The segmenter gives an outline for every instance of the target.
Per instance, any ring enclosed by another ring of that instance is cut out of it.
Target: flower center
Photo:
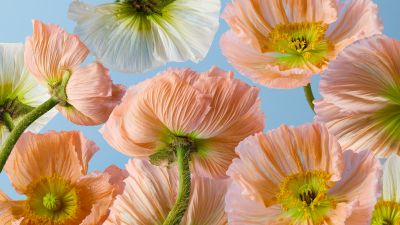
[[[70,183],[59,176],[55,175],[55,176],[41,178],[41,179],[29,186],[29,190],[27,194],[28,197],[27,202],[27,211],[25,218],[29,220],[33,224],[70,224],[75,219],[78,214],[79,202],[77,191],[75,189]]]
[[[284,212],[283,214],[288,217],[297,222],[311,221],[315,224],[317,224],[323,220],[331,208],[335,207],[335,201],[328,195],[328,191],[331,187],[330,176],[327,172],[321,171],[308,171],[308,172],[291,175],[286,177],[280,186],[280,190],[277,196],[277,200],[280,204]]]
[[[145,15],[151,15],[155,14],[162,15],[162,10],[165,6],[174,1],[175,0],[123,0],[119,2],[121,2],[129,5],[130,7],[133,11],[128,10],[127,12],[133,13],[137,13]]]
[[[328,26],[322,23],[308,22],[303,23],[297,23],[277,25],[271,32],[267,38],[268,47],[266,45],[266,52],[275,52],[277,61],[275,62],[283,69],[288,69],[302,67],[310,67],[310,64],[319,68],[327,64],[328,60],[327,58],[329,53],[333,48],[332,43],[324,36]]]
[[[381,200],[375,206],[371,222],[371,225],[400,225],[400,204],[396,202],[389,201],[385,201]]]

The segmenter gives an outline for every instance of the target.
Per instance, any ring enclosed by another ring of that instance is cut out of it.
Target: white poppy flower
[[[95,56],[108,67],[123,72],[141,72],[149,70],[173,61],[180,62],[190,60],[196,63],[205,57],[211,45],[219,25],[220,0],[123,0],[111,3],[96,5],[90,5],[77,0],[71,3],[69,11],[69,18],[77,22],[75,32]]]
[[[5,123],[4,118],[5,114],[9,115],[15,125],[17,124],[24,114],[25,114],[35,107],[48,100],[50,96],[47,89],[39,84],[29,73],[24,64],[24,48],[23,44],[15,43],[5,44],[0,42],[0,145],[2,145],[8,136],[10,132]],[[33,123],[27,130],[37,132],[50,120],[55,116],[56,112],[55,110],[51,110]]]

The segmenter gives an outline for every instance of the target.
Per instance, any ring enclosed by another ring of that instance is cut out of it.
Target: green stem
[[[304,92],[308,103],[313,112],[315,113],[314,109],[314,105],[313,102],[315,98],[312,91],[311,85],[310,83],[306,86],[304,86]]]
[[[1,149],[0,154],[0,174],[3,169],[4,166],[14,146],[18,140],[19,138],[28,127],[35,121],[58,104],[57,100],[51,97],[51,98],[24,116],[20,121],[14,128],[6,140]]]
[[[177,147],[176,152],[177,150],[177,158],[179,177],[179,181],[178,196],[175,203],[174,207],[172,208],[163,224],[164,225],[179,225],[189,205],[191,186],[191,177],[189,163],[190,155],[190,151],[182,147]]]
[[[5,124],[5,125],[10,132],[14,129],[14,125],[13,120],[10,114],[11,113],[5,112],[3,114],[3,120]]]

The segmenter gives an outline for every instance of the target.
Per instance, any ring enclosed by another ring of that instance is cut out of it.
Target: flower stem
[[[304,86],[304,92],[309,105],[313,112],[315,113],[314,109],[314,105],[313,102],[315,98],[312,91],[311,85],[310,83],[306,86]]]
[[[10,114],[11,113],[5,112],[4,112],[2,116],[3,116],[3,120],[5,125],[10,132],[14,129],[14,125],[13,120]]]
[[[5,164],[14,146],[17,142],[19,138],[28,127],[35,121],[53,108],[58,104],[57,100],[51,97],[51,98],[24,116],[21,120],[12,130],[10,134],[6,140],[0,151],[0,172],[2,171]]]
[[[177,158],[179,177],[179,181],[178,196],[175,203],[174,207],[172,208],[163,224],[164,225],[179,225],[189,205],[191,186],[191,177],[189,163],[190,155],[190,151],[180,146],[176,148],[177,154]]]

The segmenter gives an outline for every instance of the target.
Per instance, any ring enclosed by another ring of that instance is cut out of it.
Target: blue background
[[[32,0],[12,1],[0,0],[0,42],[23,42],[27,36],[31,35],[32,30],[31,19],[38,19],[44,22],[58,24],[69,32],[73,31],[74,23],[67,18],[67,12],[71,0]],[[272,129],[277,127],[281,124],[298,125],[304,123],[311,122],[313,118],[313,114],[308,105],[305,99],[302,88],[287,90],[277,90],[259,86],[261,90],[262,107],[266,115],[266,130]],[[226,70],[234,70],[237,78],[244,80],[249,84],[258,86],[235,71],[222,55],[218,44],[220,37],[228,28],[227,24],[221,20],[221,26],[207,57],[203,61],[198,64],[190,63],[172,63],[147,73],[134,75],[130,74],[122,74],[111,70],[111,75],[115,83],[121,83],[127,86],[133,85],[141,81],[149,78],[168,67],[190,67],[197,71],[206,71],[214,65],[216,65]],[[101,149],[90,162],[90,170],[103,170],[111,164],[115,164],[123,168],[129,158],[116,151],[106,143],[98,131],[101,126],[90,127],[78,126],[71,123],[59,114],[41,131],[52,130],[79,130],[83,132],[86,137],[96,142]],[[385,26],[384,34],[400,40],[400,31],[399,27],[400,19],[400,15],[399,11],[400,5],[400,0],[373,0],[378,4],[381,17]],[[0,175],[0,188],[13,198],[17,199],[24,198],[14,191],[6,175],[4,173]],[[312,82],[314,92],[318,97],[318,77],[314,77]],[[97,4],[102,3],[107,1],[86,0],[86,2]],[[223,7],[230,1],[222,0]]]

